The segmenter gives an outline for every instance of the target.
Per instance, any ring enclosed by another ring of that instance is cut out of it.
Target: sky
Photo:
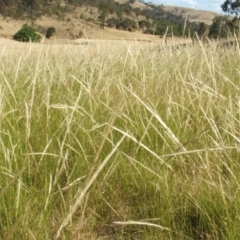
[[[224,0],[152,0],[151,2],[159,4],[168,5],[180,6],[184,7],[188,7],[200,10],[207,10],[215,12],[222,13],[221,8],[220,6],[223,4]]]

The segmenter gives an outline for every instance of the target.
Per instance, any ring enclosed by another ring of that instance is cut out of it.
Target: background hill
[[[188,19],[189,21],[194,22],[203,22],[209,25],[211,25],[215,17],[220,16],[218,13],[204,10],[200,10],[189,8],[182,7],[168,6],[167,5],[163,8],[167,11],[169,11],[173,13],[173,14],[180,15]]]
[[[220,14],[212,11],[209,11],[196,9],[184,7],[173,6],[167,5],[163,5],[165,11],[167,11],[174,14],[178,16],[181,16],[188,19],[189,21],[194,22],[203,22],[209,25],[211,25],[215,17],[220,16]],[[144,9],[148,8],[149,6],[141,2],[137,1],[130,5],[135,8],[139,8]],[[126,0],[116,0],[116,2],[122,3],[126,3],[130,1]],[[158,6],[157,4],[154,5]]]
[[[200,29],[200,22],[211,26],[213,19],[221,15],[216,13],[185,8],[165,6],[135,1],[119,0],[61,0],[61,2],[51,0],[31,0],[27,1],[17,0],[8,1],[4,0],[0,0],[0,32],[1,36],[12,36],[23,24],[27,22],[35,27],[37,31],[44,35],[48,27],[54,27],[56,31],[55,37],[60,38],[68,38],[72,39],[79,38],[129,38],[136,37],[146,39],[155,39],[166,34],[172,34],[177,37],[191,36]]]

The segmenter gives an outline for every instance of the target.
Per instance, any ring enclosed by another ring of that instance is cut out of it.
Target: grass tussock
[[[9,45],[0,52],[0,195],[0,239],[195,239],[239,239],[240,213],[239,181],[240,152],[240,87],[239,83],[240,59],[239,49],[235,46],[225,49],[219,48],[214,44],[205,47],[200,44],[176,49],[168,48],[157,51],[156,47],[124,42],[120,43],[99,43],[86,46],[56,45],[41,45],[27,44],[24,48],[13,51]]]

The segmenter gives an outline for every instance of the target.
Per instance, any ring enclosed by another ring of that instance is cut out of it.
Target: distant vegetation
[[[20,30],[13,36],[13,40],[14,39],[21,42],[39,42],[41,40],[41,36],[36,32],[34,28],[26,24],[24,24]]]
[[[49,27],[47,30],[45,35],[47,39],[51,38],[56,31],[54,27]]]
[[[231,15],[239,16],[240,10],[240,4],[239,0],[225,0],[223,4],[222,3],[221,7],[223,11],[223,12],[227,13]]]
[[[134,31],[141,28],[143,32],[147,34],[164,35],[170,35],[187,37],[193,37],[196,32],[201,34],[206,26],[202,23],[190,22],[181,15],[177,15],[165,10],[163,5],[156,5],[142,1],[140,1],[148,7],[144,8],[133,8],[132,5],[136,0],[130,0],[123,4],[118,3],[113,0],[66,0],[61,2],[53,0],[0,0],[0,13],[6,16],[12,17],[16,19],[30,19],[33,21],[43,15],[52,16],[57,16],[59,20],[64,20],[65,14],[72,11],[77,7],[88,7],[91,12],[93,7],[97,9],[98,17],[89,19],[87,20],[99,25],[104,29],[105,26],[128,31]],[[220,16],[215,18],[211,26],[207,27],[207,31],[204,36],[207,36],[211,38],[219,38],[228,36],[230,34],[238,33],[238,21],[234,20],[230,20],[225,17]],[[81,19],[85,19],[82,15]]]

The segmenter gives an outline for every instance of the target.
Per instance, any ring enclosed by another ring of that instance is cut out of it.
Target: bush
[[[149,21],[145,20],[141,20],[138,22],[139,28],[150,28],[151,25]]]
[[[118,25],[121,21],[119,19],[113,18],[111,18],[107,20],[107,26],[113,28],[111,27],[116,27],[116,25]]]
[[[37,33],[36,33],[35,29],[27,24],[24,24],[20,30],[13,36],[13,39],[19,41],[24,42],[28,42],[30,41],[35,42],[39,42],[41,40],[41,36]]]
[[[56,31],[54,27],[49,27],[47,30],[45,35],[47,39],[48,39],[53,36],[53,35]]]
[[[119,22],[116,24],[116,28],[119,29],[130,31],[132,31],[137,28],[135,21],[132,20],[128,18],[123,19],[125,20]]]

